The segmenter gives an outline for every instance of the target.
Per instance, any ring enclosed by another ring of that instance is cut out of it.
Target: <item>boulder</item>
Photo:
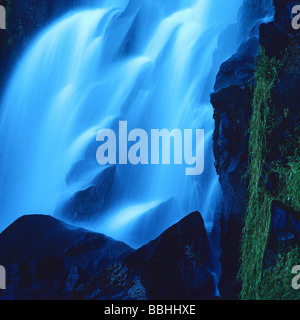
[[[94,273],[104,269],[114,261],[118,260],[120,256],[129,254],[134,250],[125,244],[109,238],[101,234],[91,232],[87,230],[71,226],[50,216],[34,215],[22,216],[0,234],[0,263],[7,268],[8,285],[7,290],[0,293],[0,299],[10,298],[15,299],[67,299],[71,297],[76,286],[90,277]]]
[[[295,211],[293,208],[285,207],[282,203],[275,201],[272,205],[272,209],[271,232],[270,230],[271,237],[271,241],[283,241],[287,240],[296,239],[300,240],[300,213]]]
[[[109,297],[116,297],[124,299],[140,299],[163,300],[178,299],[182,300],[187,299],[212,299],[215,295],[215,279],[213,273],[208,269],[209,257],[210,256],[208,240],[203,220],[199,212],[194,212],[183,219],[164,232],[161,236],[134,252],[123,258],[117,263],[111,265],[103,272],[97,274],[89,281],[78,287],[75,294],[75,298],[88,299],[105,299]]]
[[[105,168],[92,179],[91,183],[86,187],[77,191],[69,197],[62,196],[60,203],[56,211],[56,215],[72,222],[83,222],[95,220],[107,209],[111,194],[112,185],[113,185],[116,168],[116,166],[109,166]],[[77,163],[73,169],[74,170],[82,174],[81,167]],[[72,176],[67,176],[67,183],[72,183]]]
[[[143,247],[135,251],[123,243],[114,240],[100,234],[94,233],[84,229],[74,227],[49,216],[33,215],[20,218],[7,228],[0,236],[0,261],[7,269],[8,282],[7,290],[0,292],[0,299],[52,299],[123,299],[138,300],[153,299],[210,299],[215,297],[215,276],[208,268],[210,257],[209,244],[203,220],[199,212],[194,212],[174,225],[157,238]]]

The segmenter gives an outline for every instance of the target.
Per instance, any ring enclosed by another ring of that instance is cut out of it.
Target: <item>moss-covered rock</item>
[[[298,88],[300,84],[299,41],[299,33],[291,28],[291,16],[287,14],[296,3],[289,1],[281,2],[275,1],[275,21],[268,24],[263,24],[260,29],[260,43],[264,46],[257,64],[255,75],[255,83],[253,95],[253,113],[250,123],[249,130],[250,138],[248,175],[249,179],[247,212],[242,243],[242,262],[240,275],[242,283],[241,299],[299,299],[299,294],[295,292],[291,285],[290,274],[294,265],[299,259],[299,238],[289,231],[284,235],[277,238],[276,246],[271,242],[275,239],[272,233],[272,221],[274,221],[274,204],[276,200],[283,206],[288,206],[299,212],[300,189],[300,149],[299,130],[300,118],[299,105],[300,97]],[[286,240],[291,240],[288,246]]]
[[[286,277],[287,269],[296,261],[290,258],[298,252],[297,238],[290,246],[279,242],[275,248],[270,243],[273,212],[272,208],[275,201],[280,202],[283,206],[292,208],[295,212],[299,212],[300,180],[299,101],[300,71],[299,32],[291,28],[291,8],[300,2],[284,0],[274,0],[275,17],[274,21],[260,25],[258,43],[262,49],[258,57],[258,51],[240,49],[238,53],[222,65],[211,100],[215,110],[214,115],[216,126],[214,137],[214,150],[217,168],[224,195],[225,218],[223,217],[226,227],[221,235],[223,242],[222,266],[223,270],[220,286],[225,298],[234,298],[239,287],[235,278],[235,271],[241,262],[240,277],[242,291],[240,296],[244,299],[267,299],[272,297],[293,298],[297,297],[290,284],[291,275]],[[273,292],[268,295],[272,274],[274,282],[279,284]],[[273,263],[266,262],[266,253]],[[256,27],[251,34],[254,41]]]

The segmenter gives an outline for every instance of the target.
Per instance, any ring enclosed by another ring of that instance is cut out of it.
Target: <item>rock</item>
[[[293,239],[300,239],[300,213],[291,208],[285,207],[282,203],[278,202],[274,202],[272,205],[272,219],[270,235],[271,233],[271,239],[278,239],[282,241]]]
[[[248,140],[247,133],[249,121],[252,113],[252,99],[249,81],[253,79],[255,61],[259,48],[258,38],[254,37],[249,39],[241,45],[237,53],[227,61],[223,63],[217,76],[215,86],[215,90],[211,97],[211,102],[214,108],[215,130],[213,139],[214,143],[214,152],[217,172],[220,177],[220,181],[224,197],[224,212],[230,214],[241,215],[245,210],[245,205],[246,189],[241,179],[241,173],[246,171],[248,150]]]
[[[238,53],[222,65],[216,81],[215,91],[211,96],[211,102],[214,108],[215,130],[213,139],[214,141],[214,153],[216,161],[216,169],[220,177],[220,181],[225,198],[225,210],[232,213],[239,214],[243,211],[243,202],[245,198],[245,190],[239,181],[241,173],[246,166],[248,148],[247,139],[247,132],[249,119],[251,115],[251,93],[248,82],[253,76],[254,62],[258,47],[256,39],[251,39],[244,43]],[[245,51],[250,55],[245,55]],[[250,48],[253,50],[245,49]]]
[[[75,294],[75,298],[94,299],[104,299],[108,297],[120,297],[123,299],[149,299],[153,300],[174,299],[206,299],[213,298],[215,294],[215,283],[213,274],[207,267],[209,260],[209,247],[208,240],[202,217],[198,212],[194,212],[167,230],[158,238],[129,255],[120,260],[120,262],[113,264],[103,272],[99,273],[89,281],[78,287]]]
[[[242,40],[247,39],[249,35],[255,30],[252,29],[257,29],[256,26],[261,23],[273,16],[274,12],[273,5],[273,0],[244,0],[238,16],[238,29],[240,36]],[[256,30],[254,33],[256,34]]]
[[[259,41],[257,37],[251,37],[246,41],[242,43],[237,52],[228,60],[222,64],[216,78],[216,80],[214,88],[215,92],[223,88],[227,88],[234,85],[247,86],[249,79],[253,76],[255,59],[259,51]]]
[[[212,297],[214,293],[214,282],[210,273],[206,268],[209,261],[209,247],[208,240],[202,217],[199,212],[194,212],[167,230],[159,237],[126,258],[129,267],[136,269],[139,273],[151,299],[183,299]]]
[[[111,193],[111,189],[114,181],[116,166],[109,166],[96,175],[92,180],[88,187],[78,191],[70,197],[67,198],[63,197],[60,200],[60,204],[56,210],[55,215],[72,222],[92,221],[98,218],[107,208]],[[82,172],[80,166],[76,165],[74,170]],[[67,182],[71,183],[73,181],[70,175],[67,178]]]
[[[285,64],[280,68],[279,79],[276,83],[272,91],[272,98],[271,96],[274,123],[273,124],[274,129],[268,137],[268,147],[269,151],[266,161],[267,166],[277,161],[283,164],[287,164],[288,160],[287,156],[292,156],[292,154],[284,156],[282,154],[281,146],[297,145],[297,138],[300,133],[300,118],[299,105],[300,93],[298,89],[300,85],[300,49],[299,45],[300,41],[300,32],[291,28],[291,9],[298,2],[285,0],[283,1],[274,1],[275,9],[275,20],[269,24],[261,25],[260,32],[260,42],[265,48],[267,54],[270,59],[274,57]],[[271,194],[275,190],[279,183],[279,176],[271,172],[267,186]],[[292,142],[291,137],[294,137]]]
[[[268,56],[272,57],[277,56],[275,57],[280,58],[287,47],[288,45],[288,37],[274,22],[266,24],[262,24],[260,28],[260,36],[261,44],[265,49]]]
[[[250,88],[250,82],[253,82],[255,63],[259,48],[259,42],[256,37],[252,37],[242,44],[236,54],[232,56],[229,60],[223,63],[217,76],[215,86],[215,91],[211,96],[211,102],[214,108],[215,129],[213,138],[214,146],[215,164],[223,194],[223,211],[218,222],[220,226],[221,263],[222,273],[219,288],[221,296],[225,299],[236,299],[239,290],[239,286],[236,279],[238,270],[239,256],[239,246],[243,224],[242,222],[246,211],[246,186],[241,176],[246,172],[248,161],[248,136],[247,134],[249,122],[252,112],[252,96]]]
[[[271,223],[268,242],[266,247],[264,259],[263,270],[269,270],[275,267],[277,263],[279,254],[283,256],[296,249],[298,250],[300,239],[300,213],[295,211],[292,207],[288,207],[277,201],[272,202],[271,217]]]
[[[300,133],[300,115],[298,107],[300,78],[299,41],[299,31],[292,30],[291,23],[291,8],[298,2],[285,0],[274,0],[274,21],[266,23],[262,18],[263,10],[258,9],[259,34],[257,23],[253,25],[255,19],[251,15],[248,20],[243,18],[240,20],[246,22],[241,32],[248,32],[252,26],[249,39],[243,43],[237,53],[222,65],[216,80],[215,90],[210,99],[214,108],[215,127],[214,138],[214,153],[216,161],[216,168],[219,175],[224,198],[223,205],[223,213],[220,218],[221,232],[220,240],[222,252],[221,259],[223,270],[220,285],[221,295],[225,298],[232,298],[232,293],[239,287],[235,285],[236,273],[232,270],[238,270],[239,253],[237,244],[240,240],[244,217],[246,210],[246,184],[242,178],[246,171],[248,163],[248,145],[249,137],[247,133],[252,112],[252,104],[253,94],[250,89],[254,83],[253,79],[258,46],[264,47],[269,58],[275,57],[285,62],[285,67],[279,73],[279,81],[275,83],[272,93],[272,106],[274,122],[274,129],[268,137],[268,155],[266,159],[266,168],[271,166],[272,162],[280,160],[282,164],[287,164],[288,159],[281,156],[280,146],[285,146],[291,141],[291,137],[298,137]],[[272,194],[277,187],[279,182],[278,174],[270,173],[267,185],[268,191]],[[249,0],[244,3],[243,7],[248,8],[243,14],[255,13],[258,6],[256,0]],[[289,230],[277,232],[278,238],[292,240],[295,235]]]
[[[282,0],[274,0],[275,14],[274,21],[267,24],[262,24],[260,28],[260,42],[262,46],[266,49],[266,53],[271,57],[275,56],[278,58],[284,57],[285,53],[290,41],[294,37],[299,36],[300,33],[299,30],[294,30],[291,23],[293,15],[292,14],[292,7],[300,3],[296,1]]]
[[[272,3],[268,0],[263,1],[249,0],[244,2],[240,12],[241,16],[238,26],[242,39],[246,39],[232,57],[221,65],[215,84],[214,91],[211,96],[211,102],[214,108],[215,129],[213,139],[213,145],[216,167],[223,193],[223,209],[219,219],[220,230],[221,260],[222,273],[219,288],[221,296],[225,299],[236,299],[240,289],[237,279],[237,274],[239,267],[239,246],[246,211],[247,187],[243,177],[246,172],[248,164],[248,147],[249,137],[248,132],[249,124],[252,114],[252,107],[253,93],[251,88],[254,83],[255,62],[259,52],[261,31],[260,23],[267,21],[273,12]]]
[[[179,207],[176,199],[173,197],[165,201],[160,203],[148,211],[143,213],[140,217],[126,224],[126,232],[129,236],[128,239],[123,238],[123,241],[130,243],[131,246],[135,248],[139,248],[146,244],[151,240],[153,240],[156,238],[171,225],[172,225],[179,221],[184,215],[181,208]],[[120,215],[114,218],[116,219],[121,218]]]
[[[292,13],[292,9],[295,5],[299,5],[299,1],[292,0],[273,0],[275,11],[274,20],[276,25],[285,32],[291,34],[295,35],[295,34],[300,32],[298,31],[293,29],[291,25],[291,21],[293,16]]]
[[[221,298],[228,300],[234,300],[238,299],[238,295],[241,289],[241,284],[237,280],[237,276],[240,266],[240,244],[242,240],[241,229],[242,221],[237,217],[233,215],[225,216],[223,213],[221,216],[221,236],[220,240],[221,250],[221,266],[222,270],[219,285],[219,289]]]
[[[9,296],[18,299],[67,299],[71,297],[77,285],[89,278],[96,272],[102,270],[123,255],[130,254],[133,250],[125,244],[114,240],[102,235],[68,225],[50,216],[33,215],[21,217],[0,234],[0,263],[7,268],[8,286],[7,290],[0,293],[0,299],[4,299]]]
[[[215,277],[208,268],[210,254],[208,240],[203,220],[199,212],[194,212],[167,230],[155,240],[135,251],[126,245],[108,238],[103,235],[90,232],[84,229],[75,228],[49,216],[25,216],[17,220],[0,235],[0,262],[7,267],[8,283],[8,289],[0,293],[0,299],[125,299],[137,300],[154,299],[206,299],[213,298],[215,294]]]

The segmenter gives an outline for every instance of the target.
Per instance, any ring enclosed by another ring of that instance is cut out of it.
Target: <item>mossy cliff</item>
[[[253,95],[253,113],[250,123],[249,133],[250,137],[249,144],[248,187],[248,203],[241,249],[242,259],[240,278],[242,282],[241,299],[262,299],[292,296],[298,292],[292,290],[289,274],[296,262],[291,263],[297,253],[296,247],[285,250],[280,249],[280,253],[274,251],[275,261],[266,265],[266,251],[270,241],[272,218],[272,207],[275,202],[287,207],[292,207],[295,211],[299,211],[300,191],[299,181],[300,177],[300,153],[299,128],[286,126],[284,131],[280,127],[281,123],[289,117],[290,110],[288,106],[277,111],[272,105],[272,92],[276,84],[280,83],[280,75],[287,66],[285,62],[268,57],[262,49],[258,59],[255,75],[255,85]],[[286,137],[284,143],[281,138],[283,133]]]
[[[287,15],[295,3],[288,3],[284,5],[280,1],[280,6],[276,8],[275,22],[261,26],[261,43],[266,49],[262,49],[256,63],[255,82],[253,93],[253,112],[249,127],[249,160],[247,176],[248,192],[247,212],[241,247],[241,262],[240,279],[242,283],[241,299],[300,299],[300,293],[292,288],[292,267],[300,263],[299,238],[299,230],[290,227],[298,224],[300,216],[300,138],[299,95],[298,91],[300,80],[300,63],[299,34],[290,27],[290,20]],[[291,224],[279,222],[285,219],[291,220]]]
[[[227,225],[236,224],[234,241],[239,242],[235,261],[231,261],[239,271],[236,276],[232,274],[223,274],[221,289],[225,298],[258,299],[300,299],[300,292],[292,288],[292,268],[300,262],[300,180],[300,114],[299,109],[300,95],[299,91],[300,81],[300,43],[299,32],[291,28],[291,9],[298,1],[274,1],[275,13],[274,21],[260,25],[257,51],[252,55],[253,63],[249,65],[249,51],[241,55],[236,74],[244,74],[243,82],[238,84],[231,82],[229,86],[215,92],[211,97],[215,110],[216,127],[215,152],[217,166],[224,189],[228,189],[227,182],[240,201],[239,212],[236,212],[236,203],[232,206],[234,215],[230,214],[230,208],[227,207]],[[232,132],[235,113],[245,120],[239,133],[231,137],[232,143],[227,145],[225,149],[234,159],[236,151],[230,154],[230,148],[242,141],[243,145],[239,147],[239,157],[236,162],[235,170],[230,172],[224,164],[224,150],[220,149],[220,136],[224,135],[224,119],[227,119],[227,132]],[[223,270],[230,269],[230,262],[222,257]],[[225,233],[220,237],[229,238],[228,249],[232,237]],[[227,64],[232,67],[234,59],[232,58]],[[234,294],[227,294],[231,289],[235,290]],[[224,64],[219,73],[224,72]],[[232,93],[239,93],[233,98]],[[235,179],[231,179],[234,171]],[[225,255],[227,247],[222,253]]]

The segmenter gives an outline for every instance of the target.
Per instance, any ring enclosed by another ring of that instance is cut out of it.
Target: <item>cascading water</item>
[[[237,47],[234,32],[228,48],[218,48],[218,37],[227,25],[235,21],[241,1],[233,0],[223,3],[217,0],[162,1],[116,1],[113,6],[109,1],[103,2],[100,9],[95,7],[70,14],[57,22],[40,34],[20,61],[12,77],[1,106],[0,131],[0,141],[2,149],[0,157],[0,228],[2,229],[22,214],[54,214],[62,218],[67,217],[64,206],[79,190],[86,190],[95,184],[95,177],[105,170],[96,161],[96,133],[105,127],[115,129],[120,119],[128,122],[128,129],[141,128],[148,132],[152,129],[205,129],[205,170],[201,176],[190,177],[185,175],[185,165],[117,165],[107,179],[112,180],[104,211],[96,219],[85,219],[84,225],[137,247],[147,242],[194,209],[200,211],[208,223],[217,206],[219,188],[212,151],[213,111],[209,103],[209,97],[218,67]],[[76,224],[76,215],[72,220]]]

